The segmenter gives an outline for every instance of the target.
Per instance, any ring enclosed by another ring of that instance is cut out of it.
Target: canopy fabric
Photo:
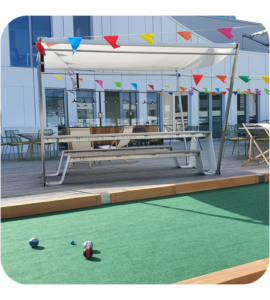
[[[121,71],[160,71],[187,70],[198,69],[208,67],[216,64],[223,60],[226,56],[231,54],[236,47],[236,43],[228,44],[193,44],[189,43],[181,44],[155,45],[151,44],[139,43],[118,42],[121,47],[115,49],[105,41],[89,40],[82,40],[80,46],[74,54],[71,46],[67,38],[42,38],[41,42],[45,50],[46,54],[44,58],[45,69],[50,69],[65,70],[69,69],[74,70],[98,70]]]

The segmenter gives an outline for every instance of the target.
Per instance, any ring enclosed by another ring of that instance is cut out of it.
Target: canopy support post
[[[41,74],[42,68],[44,72],[44,59],[43,55],[39,52],[38,53],[39,58],[38,63],[38,87],[39,95],[40,115],[40,129],[41,145],[42,165],[42,182],[44,186],[46,185],[45,170],[45,158],[44,131],[43,109],[43,105],[42,88],[42,78]]]
[[[241,44],[236,44],[235,56],[233,65],[231,78],[230,83],[229,93],[227,103],[224,121],[223,127],[222,136],[220,147],[218,160],[216,174],[221,174],[220,171],[222,157],[224,144],[225,140],[226,131],[229,113],[231,101],[232,93],[235,77],[237,63],[240,45]]]
[[[182,103],[180,91],[180,84],[179,77],[182,75],[178,74],[178,72],[176,69],[176,79],[177,79],[176,81],[178,93],[179,104],[181,117],[182,131],[185,131],[185,129],[183,115]],[[184,138],[184,147],[186,151],[187,149],[186,138]],[[186,161],[187,166],[188,164],[188,157],[185,157]],[[174,119],[173,122],[175,121]]]

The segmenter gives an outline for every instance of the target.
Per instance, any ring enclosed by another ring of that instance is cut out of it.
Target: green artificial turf
[[[6,220],[2,220],[2,248],[2,267],[10,278],[20,283],[59,284],[168,284],[268,257],[269,253],[269,185],[265,183],[255,185],[193,193],[126,203],[104,205],[99,207]],[[83,243],[87,240],[93,241],[95,251],[92,259],[88,261],[83,257]],[[27,241],[32,237],[39,237],[40,247],[32,250]],[[71,240],[75,241],[76,245],[70,245]]]

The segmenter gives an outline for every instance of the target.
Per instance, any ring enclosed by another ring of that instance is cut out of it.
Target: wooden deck
[[[133,163],[129,165],[122,161],[105,162],[93,164],[91,169],[87,168],[72,169],[68,171],[63,185],[42,187],[41,180],[41,161],[20,161],[8,160],[2,161],[1,168],[1,191],[2,205],[40,201],[93,194],[99,194],[128,189],[152,187],[160,185],[181,183],[182,182],[194,182],[204,180],[224,178],[247,175],[258,174],[264,174],[269,172],[267,164],[263,163],[260,165],[247,165],[241,168],[241,164],[249,158],[244,155],[244,149],[239,150],[241,155],[237,156],[237,145],[233,156],[232,152],[233,143],[228,143],[221,167],[221,175],[204,176],[200,174],[194,169],[183,169],[175,168],[174,162],[171,158],[157,159],[142,159],[137,163]],[[46,173],[56,173],[59,160],[49,159],[46,162]],[[175,150],[184,150],[183,142],[173,141],[171,144]],[[217,160],[220,145],[220,141],[214,141],[215,152]],[[204,141],[201,141],[203,152],[203,157],[207,160]],[[47,181],[58,180],[60,179],[53,177],[49,177]],[[185,158],[180,158],[179,162],[184,165],[185,163]]]

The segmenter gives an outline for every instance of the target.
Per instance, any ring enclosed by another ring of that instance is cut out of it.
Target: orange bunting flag
[[[222,81],[224,83],[228,83],[226,82],[225,81],[225,80],[227,76],[220,76],[216,75],[216,77]]]
[[[148,86],[153,90],[154,90],[154,86],[153,85],[149,85],[148,83]]]
[[[79,78],[79,79],[83,84],[83,78]]]
[[[215,95],[215,92],[211,92],[212,95]]]
[[[184,31],[180,32],[176,32],[185,39],[188,40],[192,38],[191,35],[192,31]]]
[[[115,49],[119,47],[121,47],[115,43],[117,42],[119,36],[117,35],[113,36],[104,36],[104,39]]]
[[[252,96],[254,93],[252,93],[250,89],[247,89]]]
[[[187,89],[188,88],[180,87],[181,90],[186,91]]]
[[[193,78],[196,85],[200,82],[203,76],[204,75],[197,75],[193,74]]]
[[[224,94],[222,95],[226,95],[226,91],[220,93]]]

